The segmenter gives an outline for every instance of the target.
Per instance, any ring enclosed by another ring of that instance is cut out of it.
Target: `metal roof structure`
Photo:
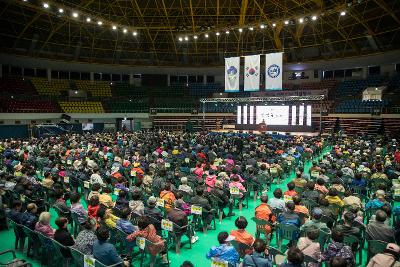
[[[285,51],[285,62],[295,62],[352,57],[400,49],[400,1],[396,0],[193,0],[61,0],[57,1],[37,0],[0,0],[1,40],[0,44],[2,52],[36,57],[71,60],[83,62],[137,65],[198,66],[222,65],[225,57]]]

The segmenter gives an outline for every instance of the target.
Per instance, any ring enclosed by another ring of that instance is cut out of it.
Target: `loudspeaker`
[[[152,115],[156,115],[157,114],[157,110],[155,108],[151,108],[150,111],[151,116]]]
[[[66,114],[62,114],[61,117],[61,122],[65,123],[69,123],[71,119],[71,116],[70,116]]]

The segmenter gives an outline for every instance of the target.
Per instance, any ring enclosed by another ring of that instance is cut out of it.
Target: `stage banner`
[[[260,55],[254,55],[252,56],[245,56],[244,81],[244,91],[259,91],[260,83]]]
[[[239,91],[239,87],[240,67],[240,57],[233,57],[229,58],[225,58],[225,92],[237,92]]]
[[[283,60],[282,53],[273,53],[269,54],[266,54],[266,63],[265,84],[265,89],[268,90],[282,90],[282,83],[283,71],[282,64]]]

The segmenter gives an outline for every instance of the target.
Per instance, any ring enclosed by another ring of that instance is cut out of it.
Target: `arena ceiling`
[[[297,62],[314,60],[339,58],[379,53],[400,48],[400,0],[345,0],[341,1],[305,0],[130,0],[67,0],[63,1],[29,0],[0,0],[1,40],[1,48],[2,52],[29,56],[90,62],[137,65],[222,65],[224,57],[285,51],[285,62]]]

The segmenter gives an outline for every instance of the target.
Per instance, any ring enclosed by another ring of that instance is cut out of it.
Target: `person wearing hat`
[[[228,261],[229,265],[235,266],[239,263],[240,259],[240,257],[238,253],[234,247],[230,245],[230,241],[235,240],[235,237],[228,234],[229,233],[225,231],[218,233],[218,238],[219,246],[213,246],[206,255],[207,259],[216,258],[224,261]]]
[[[315,227],[316,228],[324,231],[329,233],[330,231],[330,230],[326,224],[327,223],[322,222],[321,219],[323,214],[323,210],[321,208],[317,207],[315,207],[312,211],[312,219],[305,222],[300,228],[302,231],[307,229],[311,227]]]
[[[385,205],[389,206],[391,205],[387,202],[386,201],[385,196],[385,192],[382,190],[377,190],[375,194],[375,198],[371,200],[369,200],[365,206],[365,208],[366,210],[371,209],[378,209]]]
[[[390,244],[387,244],[386,248],[383,253],[379,253],[377,254],[373,257],[371,259],[368,263],[367,267],[400,267],[400,261],[399,263],[400,253],[400,248],[397,244],[393,243],[388,243]]]

